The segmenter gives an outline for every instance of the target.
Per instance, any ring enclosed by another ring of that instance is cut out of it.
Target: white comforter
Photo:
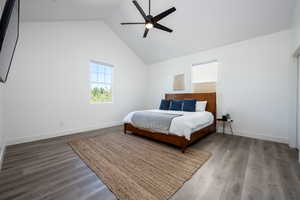
[[[157,112],[168,113],[177,114],[181,114],[184,116],[177,117],[173,119],[170,128],[169,132],[170,134],[174,134],[179,136],[183,136],[190,141],[190,137],[192,133],[208,126],[212,124],[213,124],[214,120],[213,114],[209,112],[194,112],[174,111],[154,110],[149,110],[147,111]],[[131,122],[132,117],[135,112],[130,112],[124,119],[124,123],[128,123],[132,124],[132,120]]]

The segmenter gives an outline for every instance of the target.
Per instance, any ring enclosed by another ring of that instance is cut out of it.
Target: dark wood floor
[[[297,151],[289,149],[287,145],[276,143],[234,136],[218,134],[212,134],[194,145],[193,147],[205,151],[210,151],[213,155],[209,161],[171,198],[174,200],[216,200],[220,199],[233,200],[261,200],[276,199],[281,200],[300,199],[300,166],[297,161]],[[65,200],[88,199],[107,200],[116,199],[114,196],[89,168],[83,163],[67,144],[68,141],[83,137],[87,137],[116,132],[122,133],[122,127],[115,127],[86,133],[12,146],[8,147],[5,156],[3,170],[0,174],[0,199],[9,199],[32,200],[42,199]]]

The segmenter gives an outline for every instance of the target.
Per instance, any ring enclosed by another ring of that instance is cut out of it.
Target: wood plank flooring
[[[297,160],[297,154],[296,150],[289,149],[287,145],[265,141],[234,136],[218,134],[212,134],[192,146],[204,151],[208,151],[213,154],[211,158],[172,198],[172,200],[266,200],[272,199],[285,200],[300,199],[300,166]],[[88,137],[115,132],[122,134],[122,127],[113,127],[105,129],[50,139],[19,145],[9,146],[6,151],[2,172],[0,172],[0,199],[33,200],[107,200],[117,199],[94,173],[86,166],[72,150],[66,142],[83,137]]]

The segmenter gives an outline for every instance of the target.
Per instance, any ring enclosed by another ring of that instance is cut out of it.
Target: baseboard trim
[[[267,136],[269,135],[259,134],[255,134],[243,131],[240,131],[234,130],[234,135],[245,137],[257,139],[271,141],[275,142],[288,144],[288,138],[281,137]],[[231,134],[231,130],[227,129],[225,129],[225,134]],[[218,128],[218,132],[222,133],[223,131],[223,129],[222,128]]]
[[[59,131],[55,133],[47,133],[35,136],[26,137],[13,139],[14,140],[8,140],[7,142],[7,146],[10,145],[12,145],[24,143],[36,141],[46,139],[63,136],[69,135],[77,133],[90,131],[95,130],[117,126],[122,125],[123,122],[121,121],[115,121],[113,122],[109,122],[103,123],[100,125],[88,126],[90,127],[75,129],[71,129],[67,130]]]
[[[19,144],[24,143],[31,142],[39,140],[52,138],[62,136],[69,135],[77,133],[89,131],[117,126],[121,125],[124,123],[121,121],[115,121],[113,122],[109,122],[103,123],[100,125],[89,126],[89,127],[77,129],[71,129],[67,130],[59,131],[55,133],[48,133],[35,136],[28,137],[18,138],[12,140],[8,140],[5,144],[7,145],[2,148],[2,151],[0,155],[0,164],[2,159],[4,152],[6,146],[11,145]],[[261,134],[254,134],[247,132],[234,130],[234,135],[257,139],[270,141],[288,144],[288,138],[269,136]],[[225,134],[231,134],[231,132],[229,129],[225,129]],[[222,133],[224,129],[220,128],[218,128],[218,132]],[[1,170],[1,165],[0,168]]]
[[[0,172],[2,169],[3,161],[6,148],[6,146],[4,143],[1,148],[0,157]]]

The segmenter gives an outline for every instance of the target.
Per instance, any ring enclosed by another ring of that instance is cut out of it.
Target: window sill
[[[90,102],[90,104],[113,104],[113,102]]]

